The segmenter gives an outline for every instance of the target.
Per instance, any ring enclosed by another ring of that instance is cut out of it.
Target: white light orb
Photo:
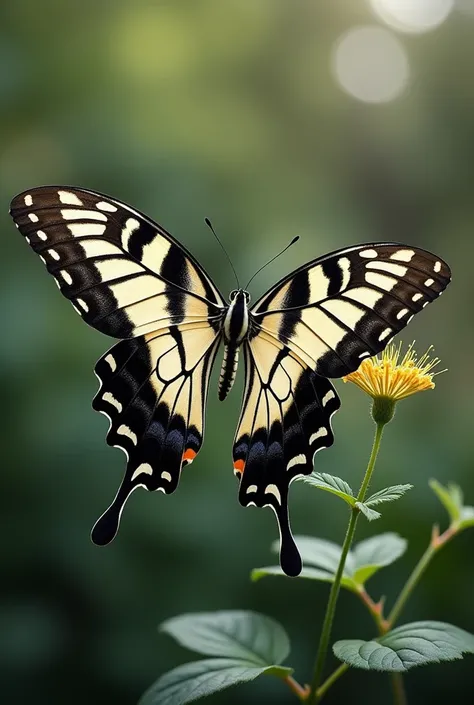
[[[408,33],[423,33],[435,29],[445,21],[453,9],[455,0],[370,0],[370,3],[375,13],[387,24],[393,28]]]
[[[336,43],[333,51],[332,64],[334,74],[339,85],[349,94],[361,101],[369,103],[386,103],[399,97],[405,90],[409,82],[410,72],[408,57],[402,44],[392,33],[380,27],[374,26],[361,26],[353,28],[339,38]]]

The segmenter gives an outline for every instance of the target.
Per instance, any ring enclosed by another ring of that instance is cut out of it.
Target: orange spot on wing
[[[195,458],[197,454],[195,450],[188,448],[190,449],[186,449],[183,455],[183,460],[191,461]]]
[[[234,462],[234,468],[236,471],[243,472],[245,465],[245,461],[241,459],[239,459]]]

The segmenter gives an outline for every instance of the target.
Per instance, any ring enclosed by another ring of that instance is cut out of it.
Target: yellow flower
[[[422,356],[418,358],[412,343],[401,360],[401,342],[399,345],[389,344],[380,357],[375,356],[364,360],[356,371],[342,378],[346,382],[351,381],[373,398],[374,402],[373,415],[376,422],[387,423],[393,416],[395,403],[415,393],[434,388],[433,377],[443,371],[433,372],[434,368],[440,363],[438,358],[430,358],[431,346]]]

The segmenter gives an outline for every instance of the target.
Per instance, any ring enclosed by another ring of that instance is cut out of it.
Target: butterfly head
[[[243,301],[247,304],[247,306],[250,301],[250,296],[249,292],[243,289],[235,289],[230,292],[229,298],[229,302],[232,303],[238,299],[236,298],[240,298],[241,301]]]

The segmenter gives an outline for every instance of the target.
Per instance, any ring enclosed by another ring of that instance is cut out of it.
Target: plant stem
[[[307,697],[309,692],[309,688],[301,686],[291,675],[288,675],[283,679],[290,689],[299,699],[299,700],[304,701]]]
[[[434,527],[430,543],[423,554],[410,575],[400,593],[387,619],[383,621],[384,633],[393,628],[394,624],[398,619],[408,599],[434,556],[439,550],[443,546],[457,533],[457,526],[451,525],[443,534],[439,535],[437,527]]]
[[[316,658],[312,682],[308,702],[319,703],[324,693],[319,688],[327,654],[334,616],[346,559],[354,537],[359,511],[356,507],[352,507],[351,513],[336,574],[330,592],[327,605]],[[363,502],[371,479],[381,442],[384,427],[384,423],[377,423],[371,454],[367,467],[356,501]]]
[[[334,671],[318,689],[318,696],[320,700],[327,691],[349,668],[348,664],[343,663]]]
[[[407,705],[407,701],[404,684],[403,677],[401,673],[392,673],[391,677],[394,705]]]

